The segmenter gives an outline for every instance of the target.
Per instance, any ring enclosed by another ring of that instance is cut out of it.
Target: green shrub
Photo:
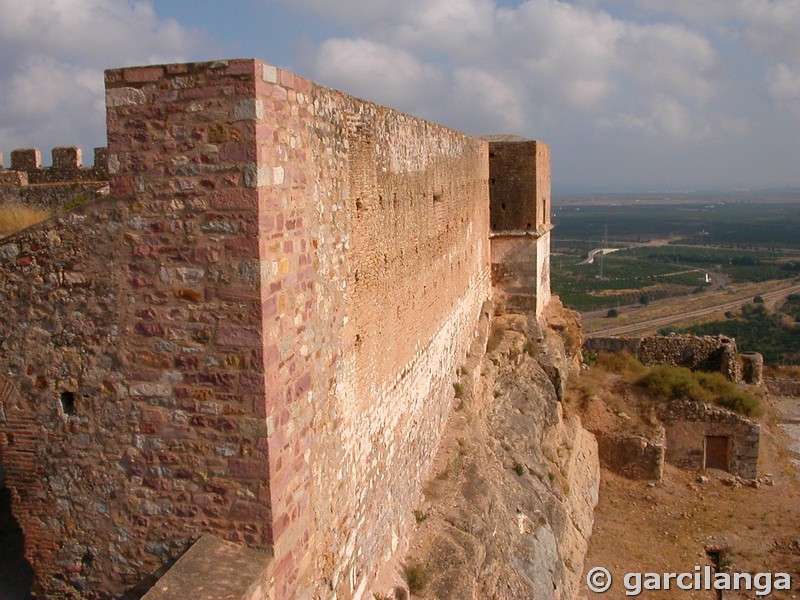
[[[646,367],[639,362],[633,355],[626,351],[614,352],[598,351],[596,363],[605,370],[619,374],[627,374],[638,375],[645,371]]]
[[[716,400],[716,404],[744,415],[754,417],[759,417],[763,415],[764,411],[758,400],[750,394],[740,390],[735,390],[732,392],[720,395]]]
[[[86,192],[75,196],[64,203],[62,207],[65,210],[71,210],[80,206],[87,204],[91,199],[88,193]]]
[[[650,393],[659,398],[670,399],[688,398],[695,401],[713,403],[747,416],[757,417],[763,415],[763,409],[757,399],[748,393],[741,390],[720,373],[694,372],[687,368],[668,365],[659,365],[654,367],[645,375],[638,380],[638,384],[648,389]]]
[[[712,395],[700,385],[694,373],[688,368],[669,365],[659,365],[654,367],[638,381],[639,385],[645,387],[654,395],[661,398],[676,399],[685,397],[696,401],[707,402],[712,400]]]
[[[410,593],[417,594],[424,590],[430,579],[431,573],[425,567],[418,565],[412,565],[408,564],[403,566],[403,574]]]
[[[695,372],[694,375],[701,386],[705,389],[716,395],[728,394],[737,391],[736,385],[729,381],[722,373],[700,372]]]

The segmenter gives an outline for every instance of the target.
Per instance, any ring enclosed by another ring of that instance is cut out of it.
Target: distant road
[[[588,254],[588,258],[582,264],[593,264],[595,257],[599,254],[604,255],[619,251],[628,248],[599,248],[591,250]]]
[[[640,330],[658,328],[678,322],[705,316],[717,312],[737,309],[741,307],[743,303],[747,302],[747,298],[740,298],[709,307],[686,312],[680,314],[661,317],[633,324],[627,324],[622,326],[586,333],[586,337],[622,336]],[[800,285],[794,285],[781,289],[761,294],[766,304],[775,303],[782,298],[794,293],[800,293]]]

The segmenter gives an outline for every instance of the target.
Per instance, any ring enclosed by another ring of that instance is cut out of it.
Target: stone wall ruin
[[[754,421],[725,409],[689,400],[675,400],[658,404],[657,413],[664,426],[666,434],[665,452],[667,461],[680,467],[699,470],[707,468],[718,468],[743,478],[752,479],[757,478],[760,434],[760,425]],[[725,446],[721,463],[714,464],[711,459],[710,437],[723,442]]]
[[[702,336],[673,334],[666,336],[657,335],[638,338],[634,337],[594,337],[584,340],[584,350],[592,352],[604,351],[611,352],[628,352],[647,366],[669,364],[709,372],[721,372],[729,381],[738,382],[742,381],[742,368],[737,358],[736,340],[725,336]],[[758,369],[754,365],[750,370],[755,378]],[[758,362],[753,355],[747,362]]]

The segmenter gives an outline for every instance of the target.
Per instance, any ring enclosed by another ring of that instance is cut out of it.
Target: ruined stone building
[[[380,564],[397,552],[413,521],[412,510],[450,410],[455,377],[488,300],[495,299],[495,311],[541,313],[549,298],[550,187],[548,146],[514,138],[477,138],[351,97],[253,59],[108,70],[106,87],[109,193],[0,241],[0,450],[15,515],[24,531],[27,557],[50,597],[106,598],[140,594],[197,539],[208,532],[267,556],[255,598],[363,598]],[[39,185],[32,174],[42,172],[36,152],[12,159],[11,170],[0,170],[0,182],[22,188]],[[106,163],[102,156],[87,180],[94,187]],[[78,157],[69,158],[73,174],[82,173]]]
[[[603,466],[632,478],[643,479],[661,479],[664,461],[689,469],[717,468],[750,479],[757,478],[761,426],[754,420],[727,409],[685,398],[658,403],[655,411],[660,422],[650,439],[636,435],[596,431]],[[704,336],[671,334],[640,337],[591,337],[582,345],[587,352],[627,352],[647,366],[668,364],[701,371],[721,373],[730,382],[762,385],[763,357],[757,353],[738,353],[735,339],[724,336]]]

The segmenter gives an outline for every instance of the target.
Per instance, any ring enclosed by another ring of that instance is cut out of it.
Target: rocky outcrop
[[[530,598],[566,600],[577,596],[584,557],[592,527],[600,476],[596,439],[583,429],[577,416],[566,416],[559,400],[570,371],[579,361],[580,333],[575,316],[556,305],[549,315],[551,327],[544,328],[520,315],[495,316],[489,328],[486,354],[480,359],[483,340],[477,339],[456,386],[458,399],[422,503],[415,514],[418,525],[404,569],[413,597],[445,599],[488,598],[515,600]]]

